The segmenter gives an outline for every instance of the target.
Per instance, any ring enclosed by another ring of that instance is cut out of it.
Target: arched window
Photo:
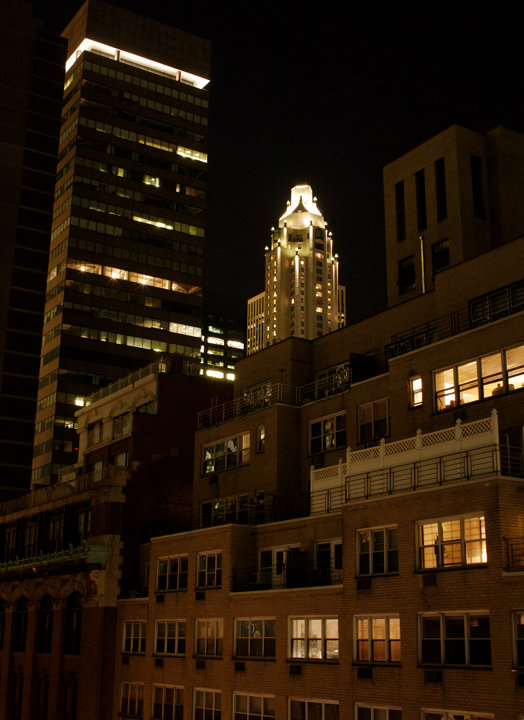
[[[76,592],[70,595],[67,599],[66,610],[65,633],[65,647],[64,649],[66,654],[80,654],[81,621],[82,611],[80,600],[80,593]]]
[[[14,625],[13,648],[14,652],[20,652],[25,651],[27,631],[28,614],[27,605],[27,601],[25,597],[21,597],[16,604],[14,615]]]
[[[40,602],[40,606],[38,622],[37,652],[42,653],[50,653],[51,651],[53,624],[53,600],[51,595],[45,595]]]

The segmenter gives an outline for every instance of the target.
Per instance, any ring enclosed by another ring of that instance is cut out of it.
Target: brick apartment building
[[[155,533],[191,528],[193,438],[198,408],[212,402],[219,403],[231,396],[230,383],[199,377],[200,367],[174,356],[162,359],[95,393],[77,415],[80,434],[79,459],[76,467],[66,468],[55,485],[3,503],[1,510],[0,609],[0,717],[8,719],[84,720],[112,718],[112,706],[116,603],[118,597],[144,594],[137,570],[140,545]]]
[[[79,460],[74,470],[64,470],[56,486],[41,489],[5,509],[1,527],[3,626],[0,701],[8,720],[28,720],[34,711],[49,719],[136,718],[143,720],[270,720],[521,720],[524,716],[524,522],[522,453],[524,418],[524,329],[523,227],[500,240],[492,225],[498,206],[494,200],[486,206],[487,241],[466,257],[455,255],[455,244],[467,242],[435,218],[435,238],[448,239],[449,255],[434,265],[424,262],[425,283],[407,291],[380,314],[310,341],[291,336],[236,363],[234,399],[205,397],[182,385],[175,403],[162,384],[168,377],[161,366],[96,393],[78,415]],[[74,508],[74,521],[63,513],[63,557],[49,546],[42,557],[30,551],[31,526],[42,527],[42,541],[54,543],[63,505]],[[411,167],[398,159],[406,184],[423,167],[429,177],[442,136],[423,145]],[[473,161],[469,183],[462,186],[460,218],[473,214]],[[193,476],[186,461],[180,468],[182,487],[169,481],[192,436]],[[406,236],[394,242],[421,244],[405,203]],[[400,179],[394,163],[385,170],[385,198]],[[452,198],[452,164],[443,154],[446,201]],[[426,218],[431,219],[437,183],[427,181]],[[401,219],[386,200],[386,229]],[[81,501],[91,507],[91,526],[86,533]],[[489,189],[495,199],[500,177],[491,175]],[[519,136],[515,138],[512,168],[518,168]],[[402,280],[396,254],[390,254],[396,278]],[[522,190],[522,178],[514,171],[512,183]],[[510,214],[517,229],[516,205]]]

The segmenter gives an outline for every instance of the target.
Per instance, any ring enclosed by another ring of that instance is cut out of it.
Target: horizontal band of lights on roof
[[[209,79],[204,78],[182,70],[168,66],[158,62],[90,39],[85,38],[67,60],[66,65],[66,72],[71,68],[74,63],[83,52],[94,52],[129,65],[131,65],[159,75],[171,77],[176,80],[191,85],[200,89],[204,88],[209,83]]]

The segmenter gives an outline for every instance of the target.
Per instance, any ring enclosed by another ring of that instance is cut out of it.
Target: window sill
[[[260,661],[271,662],[276,662],[276,656],[269,657],[241,656],[233,656],[231,661],[239,661],[244,662],[249,661],[262,662]]]
[[[426,664],[418,663],[417,667],[421,669],[428,670],[464,670],[473,671],[477,670],[484,671],[492,671],[493,667],[492,665],[463,665],[441,664]]]
[[[216,590],[220,590],[222,589],[222,585],[209,585],[207,586],[199,586],[195,588],[195,592],[198,591]]]
[[[221,655],[198,655],[196,654],[192,657],[196,660],[223,660],[223,656]]]
[[[419,568],[415,570],[415,574],[422,574],[420,575],[428,574],[461,570],[461,571],[473,569],[480,569],[489,567],[487,562],[485,563],[481,563],[444,566],[440,566],[432,568]]]
[[[136,656],[140,656],[144,657],[147,653],[145,651],[139,652],[126,651],[122,651],[120,656],[127,657]]]
[[[397,668],[401,668],[403,663],[399,662],[385,662],[375,661],[373,662],[355,661],[351,664],[356,667],[374,667]]]
[[[158,589],[158,588],[154,591],[155,595],[170,593],[187,592],[187,586],[186,588],[168,589],[162,590],[164,589]]]
[[[172,654],[164,653],[153,653],[152,656],[154,658],[184,658],[186,657],[185,653],[176,653]]]
[[[340,664],[338,659],[323,659],[301,658],[287,658],[286,662],[290,664],[310,664],[314,665],[319,664],[336,665]]]
[[[363,579],[371,578],[375,579],[376,578],[399,577],[400,574],[398,570],[393,572],[363,574],[356,575],[354,576],[356,580]]]

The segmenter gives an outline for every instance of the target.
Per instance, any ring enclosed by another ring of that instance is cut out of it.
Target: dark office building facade
[[[68,45],[42,343],[32,478],[32,488],[55,482],[61,469],[76,460],[75,412],[91,392],[158,357],[158,353],[176,353],[191,358],[200,356],[206,191],[208,90],[211,48],[206,40],[97,1],[87,1],[63,32]]]
[[[65,40],[44,31],[29,5],[18,0],[3,0],[0,10],[0,150],[0,215],[2,219],[0,233],[0,498],[5,499],[28,489],[30,479],[42,326],[55,176],[66,46]]]

